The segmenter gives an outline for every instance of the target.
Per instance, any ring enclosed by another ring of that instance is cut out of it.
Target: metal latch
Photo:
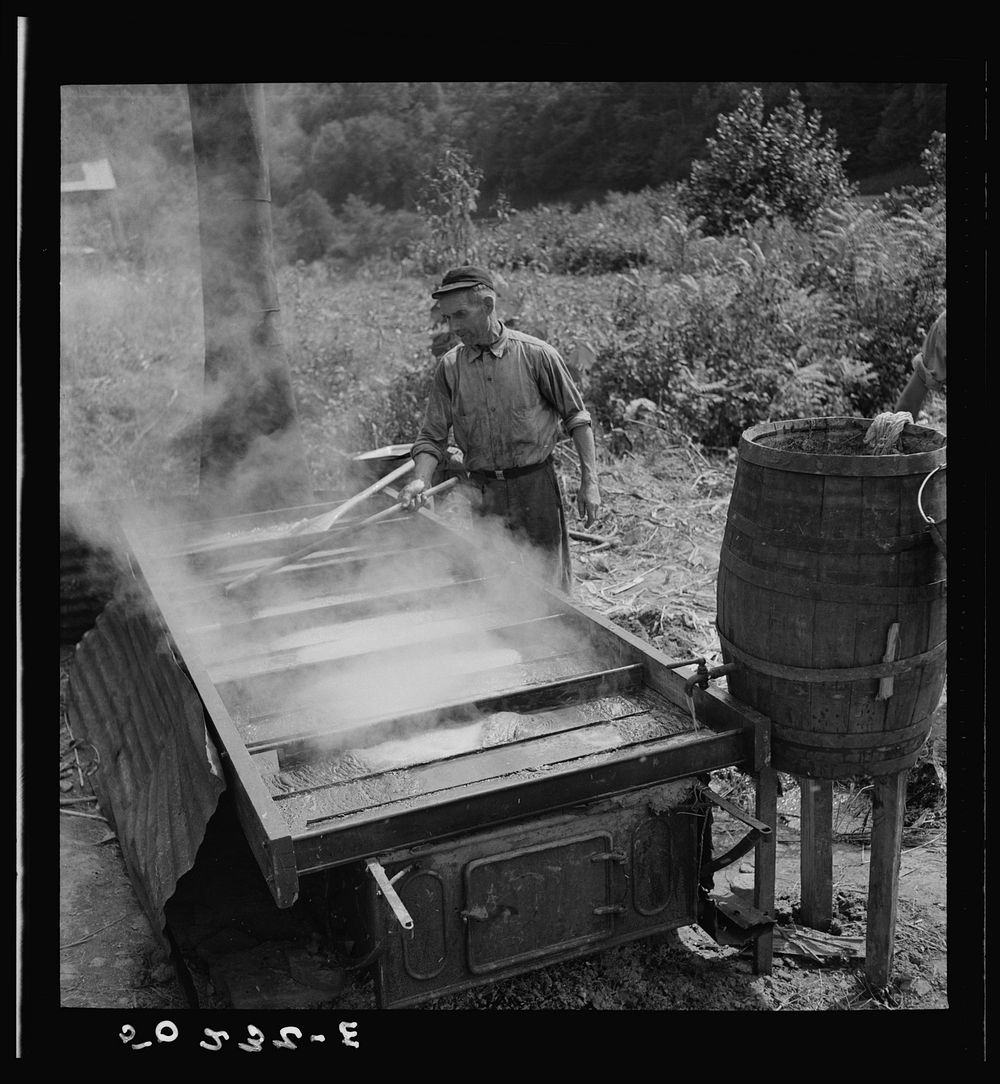
[[[590,854],[591,863],[604,862],[613,863],[620,867],[624,867],[629,857],[624,851],[603,851]],[[621,914],[626,913],[626,908],[622,903],[602,905],[594,907],[592,912],[594,915]],[[623,886],[622,896],[626,894],[627,890],[628,876],[622,868]]]
[[[394,914],[404,929],[411,931],[414,927],[414,923],[407,909],[393,887],[393,882],[405,874],[411,867],[401,870],[390,880],[381,864],[376,859],[368,858],[366,862],[367,871],[371,874]]]

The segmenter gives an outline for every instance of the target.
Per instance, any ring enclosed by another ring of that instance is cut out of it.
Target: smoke
[[[151,510],[137,510],[126,523],[127,534],[138,541],[139,560],[155,571],[158,595],[168,606],[251,751],[298,739],[291,762],[329,762],[350,753],[372,756],[380,764],[390,755],[414,764],[482,746],[492,713],[476,710],[474,702],[608,665],[582,636],[578,625],[559,616],[561,605],[552,603],[535,554],[521,546],[499,524],[476,532],[428,530],[423,516],[402,516],[339,541],[334,527],[329,546],[227,595],[224,585],[301,544],[308,534],[290,533],[302,520],[287,517],[268,525],[266,517],[185,525],[168,522]]]
[[[527,652],[543,658],[580,648],[573,634],[546,618],[549,612],[534,583],[509,576],[510,561],[493,557],[483,560],[484,550],[471,568],[455,572],[450,554],[423,550],[411,543],[413,551],[380,558],[376,551],[364,573],[348,586],[352,594],[373,599],[395,590],[405,603],[405,592],[423,591],[406,610],[350,618],[342,635],[335,626],[323,631],[320,646],[310,655],[309,644],[317,636],[314,628],[292,633],[268,647],[275,650],[301,650],[304,661],[330,654],[342,660],[343,674],[296,681],[295,689],[281,684],[280,700],[285,704],[324,705],[324,728],[353,728],[355,720],[416,712],[525,684],[521,664]],[[533,558],[517,553],[519,567]],[[456,543],[461,546],[477,544],[471,539]],[[493,551],[505,548],[499,537]],[[404,527],[399,536],[406,546]]]
[[[295,408],[287,380],[278,388],[274,374],[283,369],[276,303],[240,296],[241,317],[227,326],[218,292],[229,282],[242,289],[248,279],[259,294],[257,268],[240,268],[240,275],[209,277],[209,293],[201,292],[206,267],[219,270],[220,251],[202,248],[189,100],[185,85],[97,85],[63,87],[61,129],[63,176],[72,190],[63,193],[61,210],[60,369],[60,499],[65,505],[134,499],[153,503],[198,494],[206,515],[295,503],[311,493],[301,438],[294,432]],[[206,456],[216,471],[202,471]],[[211,315],[206,336],[206,301]]]
[[[307,535],[284,536],[317,508],[287,511],[304,502],[281,481],[293,476],[301,451],[296,436],[247,416],[267,396],[260,372],[244,364],[219,365],[206,382],[205,361],[212,334],[226,340],[228,329],[215,326],[206,337],[193,151],[184,88],[65,88],[62,149],[65,163],[108,157],[115,176],[124,250],[103,230],[99,197],[82,217],[64,212],[63,245],[95,251],[65,255],[61,287],[60,493],[66,529],[119,559],[123,597],[142,607],[150,602],[133,575],[144,571],[157,584],[153,609],[165,608],[204,666],[240,732],[251,747],[298,734],[316,734],[317,756],[407,741],[406,758],[450,755],[481,734],[482,718],[451,706],[569,675],[557,660],[572,659],[577,672],[595,652],[571,623],[551,616],[547,561],[498,525],[466,534],[449,547],[436,547],[418,515],[371,529],[339,546],[333,531],[328,548],[261,580],[246,592],[226,596],[224,584],[302,543]],[[203,485],[200,468],[205,420],[249,420],[216,488]],[[217,518],[251,506],[287,512],[227,520]],[[277,333],[275,319],[261,327],[263,340]],[[139,568],[128,555],[123,534],[135,545]],[[199,496],[197,519],[190,522],[190,497]],[[457,508],[463,500],[455,493],[444,500]]]
[[[197,206],[189,134],[184,148],[186,103],[183,87],[88,86],[63,88],[61,135],[64,178],[75,181],[88,176],[80,164],[107,161],[96,182],[113,178],[114,188],[65,192],[61,204],[60,353],[60,497],[69,504],[137,497],[148,499],[193,492],[197,489],[197,447],[189,441],[189,428],[197,422],[204,358]]]

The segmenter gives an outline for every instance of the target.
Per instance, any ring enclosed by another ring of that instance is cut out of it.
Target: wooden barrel
[[[738,664],[728,677],[728,689],[738,699],[772,718],[773,763],[779,770],[820,779],[887,774],[912,766],[926,738],[944,685],[946,667],[946,561],[929,531],[928,518],[942,528],[945,510],[945,436],[932,429],[908,424],[900,436],[900,454],[866,455],[863,438],[871,422],[855,418],[811,418],[757,425],[742,434],[718,573],[717,624],[724,662]]]

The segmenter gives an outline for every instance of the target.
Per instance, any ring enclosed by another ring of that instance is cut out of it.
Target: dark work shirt
[[[423,424],[410,454],[428,453],[445,460],[449,428],[453,428],[455,442],[462,451],[466,470],[497,470],[533,465],[547,458],[564,433],[592,420],[559,352],[542,340],[501,325],[501,337],[487,348],[459,345],[442,356],[436,369]]]

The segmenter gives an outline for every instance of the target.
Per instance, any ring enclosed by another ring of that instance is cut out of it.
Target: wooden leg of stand
[[[775,914],[774,898],[776,870],[777,800],[777,774],[771,764],[771,724],[769,718],[761,717],[755,722],[754,747],[754,769],[756,776],[756,795],[755,814],[758,819],[771,827],[771,833],[756,840],[754,863],[754,907],[773,921]],[[752,968],[756,974],[770,974],[773,960],[773,926],[769,926],[754,939]]]
[[[831,781],[800,778],[800,863],[801,917],[804,925],[820,931],[828,931],[832,920],[832,806],[833,785]]]
[[[865,975],[872,988],[881,989],[888,985],[892,971],[902,834],[904,820],[907,770],[874,778],[871,854],[869,880]]]
[[[759,838],[755,845],[754,907],[773,921],[775,914],[774,894],[775,889],[777,818],[777,772],[768,765],[757,773],[755,817],[773,827],[770,835]],[[770,926],[766,931],[758,936],[754,943],[753,968],[754,974],[769,974],[772,968],[773,956],[773,930]]]

